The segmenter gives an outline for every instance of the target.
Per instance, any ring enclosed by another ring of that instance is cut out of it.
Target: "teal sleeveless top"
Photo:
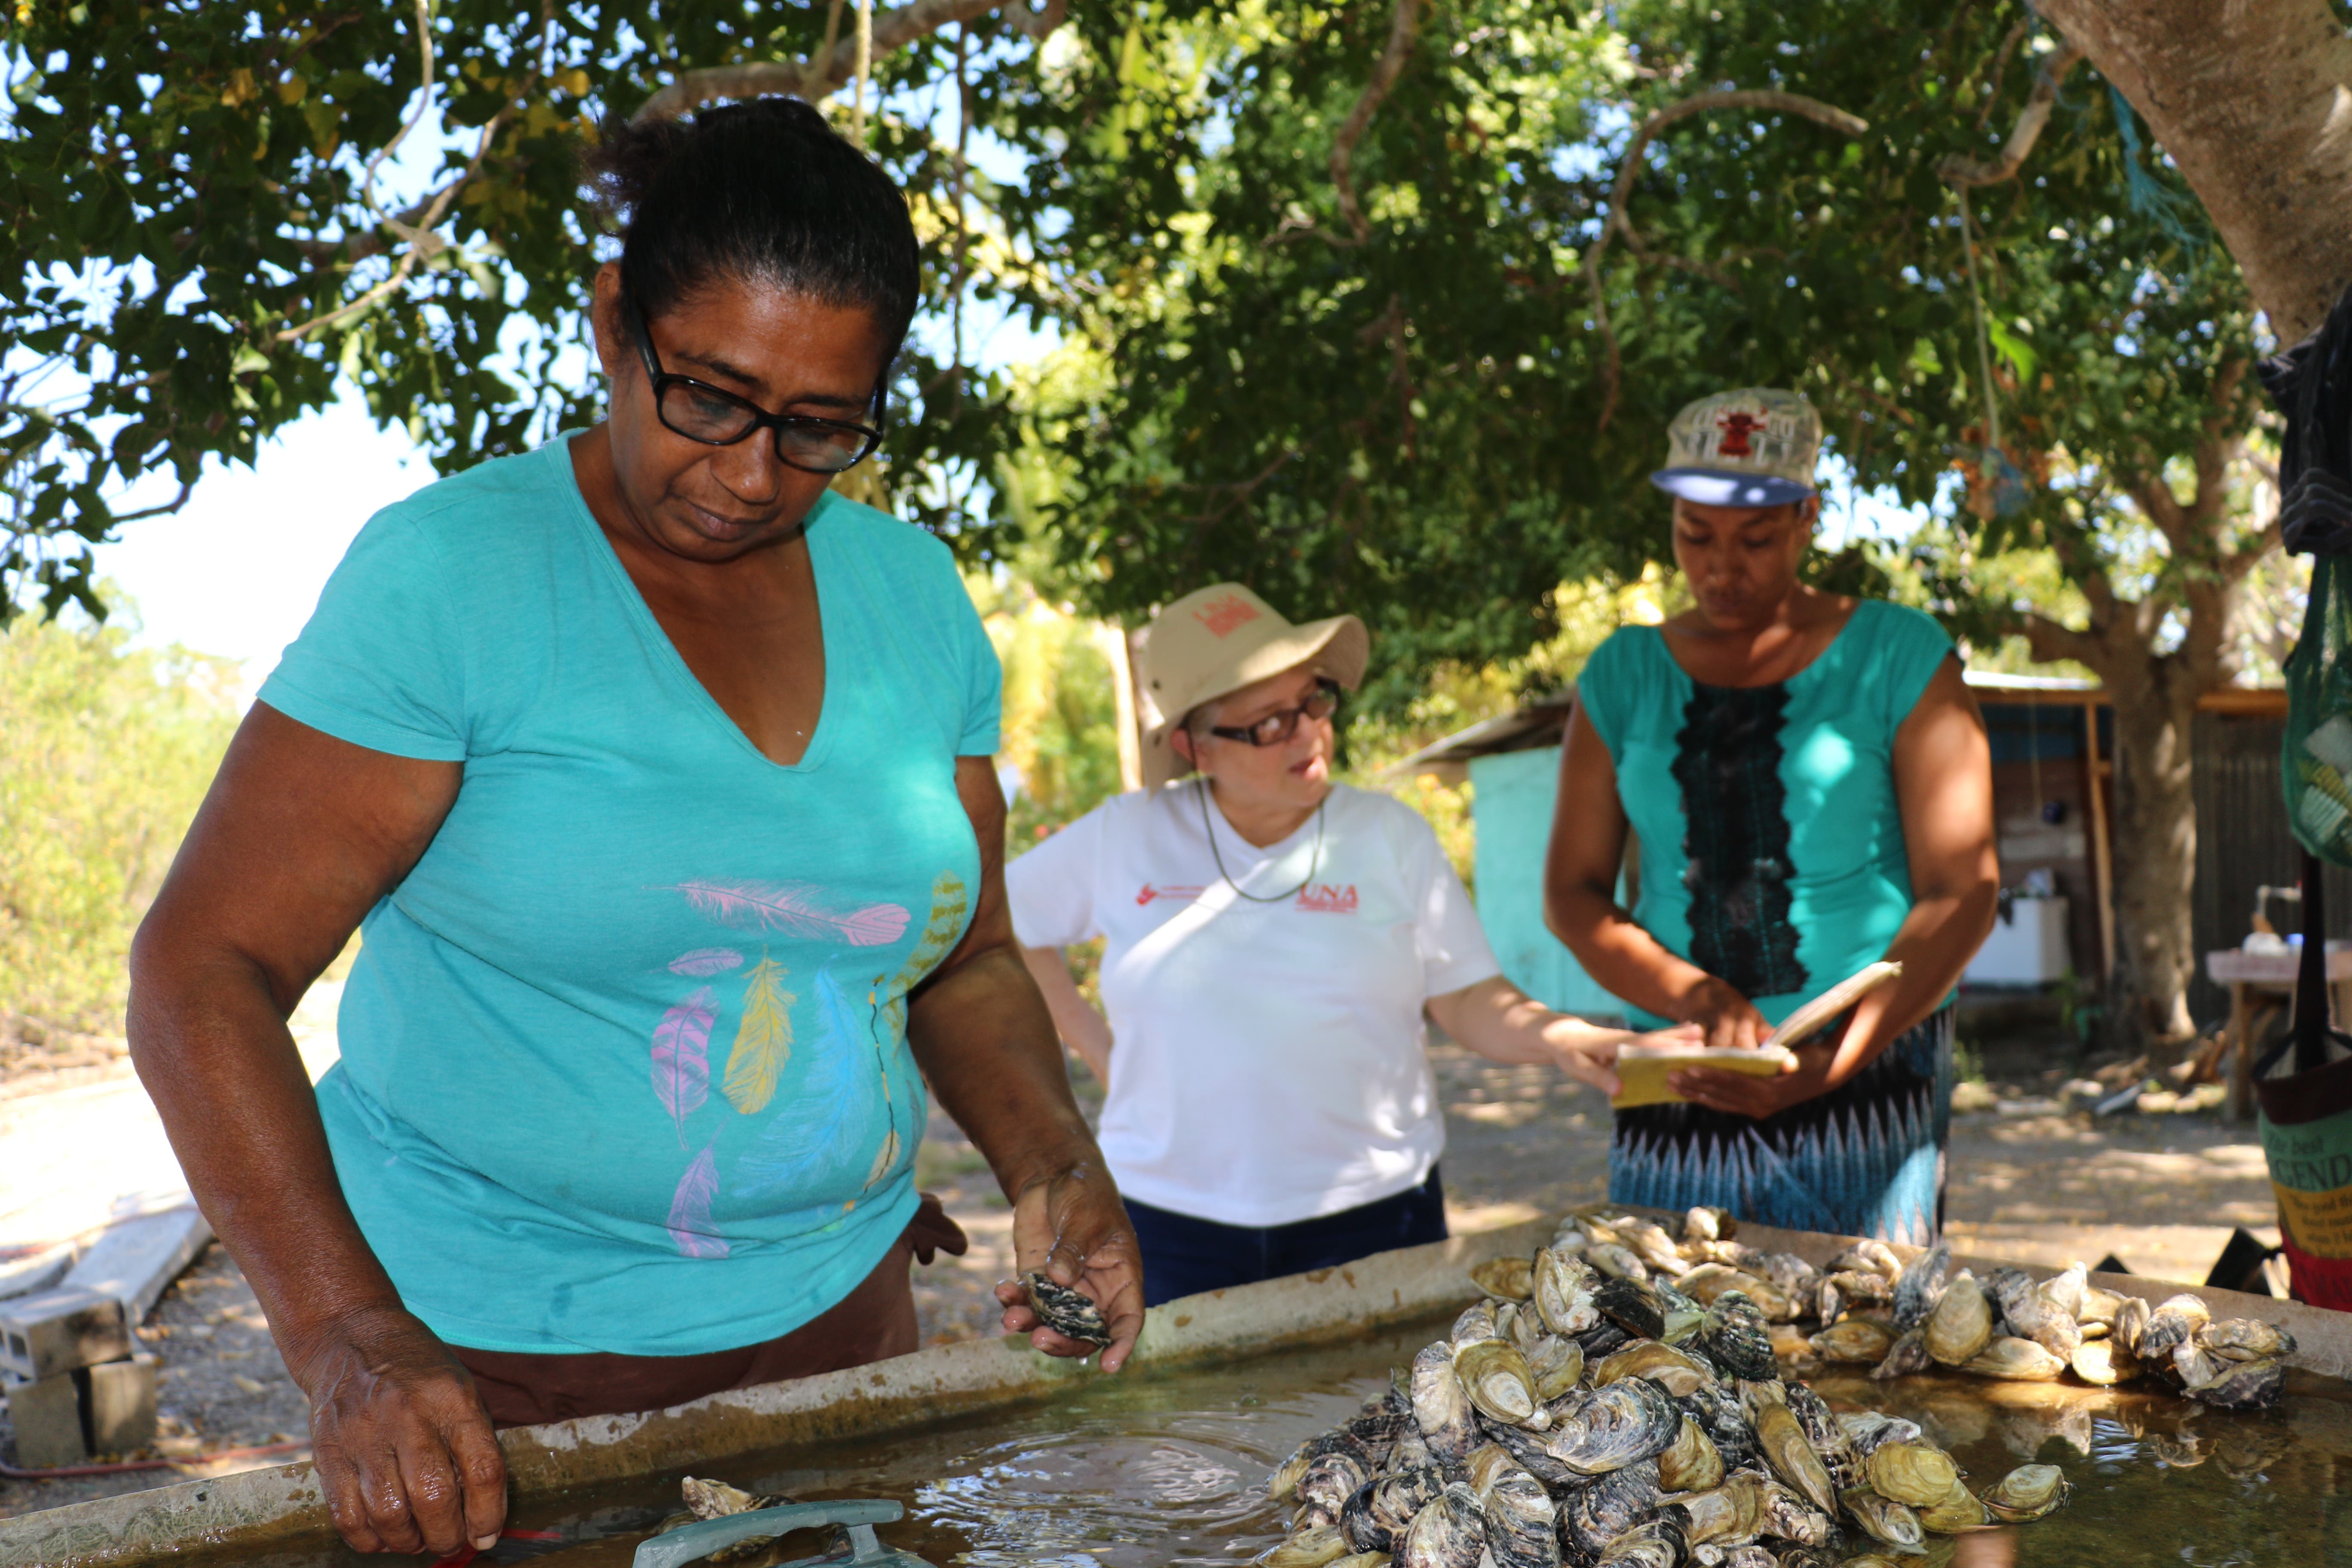
[[[1895,736],[1953,645],[1928,615],[1885,602],[1864,600],[1824,652],[1790,679],[1763,687],[1727,688],[1696,683],[1674,660],[1657,626],[1623,626],[1596,649],[1578,681],[1578,697],[1614,763],[1619,795],[1641,846],[1638,922],[1669,950],[1736,987],[1772,1022],[1882,955],[1912,907],[1908,867],[1891,763]],[[1633,1009],[1644,1027],[1667,1021]]]

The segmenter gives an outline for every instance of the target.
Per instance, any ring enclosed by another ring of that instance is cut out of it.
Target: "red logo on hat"
[[[1221,638],[1237,627],[1261,617],[1262,612],[1236,595],[1228,595],[1196,608],[1192,613],[1213,636]]]
[[[1749,440],[1750,435],[1765,428],[1765,421],[1750,414],[1734,411],[1721,416],[1717,423],[1724,434],[1718,447],[1718,456],[1745,458],[1754,456]]]

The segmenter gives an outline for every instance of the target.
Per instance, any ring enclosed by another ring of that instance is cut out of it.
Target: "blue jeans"
[[[1129,1199],[1125,1205],[1141,1247],[1147,1305],[1153,1306],[1181,1297],[1351,1262],[1377,1252],[1445,1239],[1448,1235],[1440,1175],[1434,1165],[1424,1182],[1412,1189],[1365,1205],[1292,1224],[1267,1227],[1235,1226],[1159,1208]]]

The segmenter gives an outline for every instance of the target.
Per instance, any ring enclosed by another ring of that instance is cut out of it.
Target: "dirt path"
[[[1951,1150],[1950,1233],[1966,1249],[2054,1264],[2116,1252],[2136,1272],[2200,1281],[2232,1225],[2246,1225],[2273,1241],[2272,1202],[2261,1152],[2249,1127],[2228,1127],[2207,1116],[2126,1117],[2097,1122],[2036,1097],[2053,1086],[2041,1079],[1994,1087],[2008,1107],[1957,1116]],[[1490,1228],[1606,1196],[1608,1111],[1600,1099],[1538,1068],[1496,1067],[1447,1046],[1434,1052],[1450,1139],[1444,1163],[1450,1220],[1457,1232]],[[166,1455],[182,1456],[303,1436],[307,1405],[286,1374],[253,1296],[233,1262],[215,1247],[167,1295],[141,1337],[162,1360]],[[1009,1211],[979,1154],[938,1116],[917,1166],[919,1184],[939,1194],[973,1242],[968,1255],[915,1270],[914,1286],[923,1342],[935,1343],[996,1332],[992,1286],[1013,1272]],[[80,1480],[0,1481],[0,1516],[211,1473],[187,1468]],[[0,1459],[14,1458],[5,1420],[0,1420]],[[0,1138],[0,1169],[7,1169],[12,1145]]]

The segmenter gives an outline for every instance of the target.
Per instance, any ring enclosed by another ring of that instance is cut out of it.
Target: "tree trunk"
[[[2115,711],[2116,763],[2113,840],[2119,847],[2114,889],[2116,923],[2121,939],[2109,1003],[2117,1044],[2166,1063],[2178,1058],[2195,1035],[2186,994],[2197,970],[2191,905],[2197,844],[2191,746],[2197,685],[2176,658],[2153,657],[2118,662],[2105,677]]]
[[[2316,327],[2352,278],[2352,43],[2327,0],[2040,0],[2039,9],[2135,107],[2201,202],[2282,342],[2294,342]]]

